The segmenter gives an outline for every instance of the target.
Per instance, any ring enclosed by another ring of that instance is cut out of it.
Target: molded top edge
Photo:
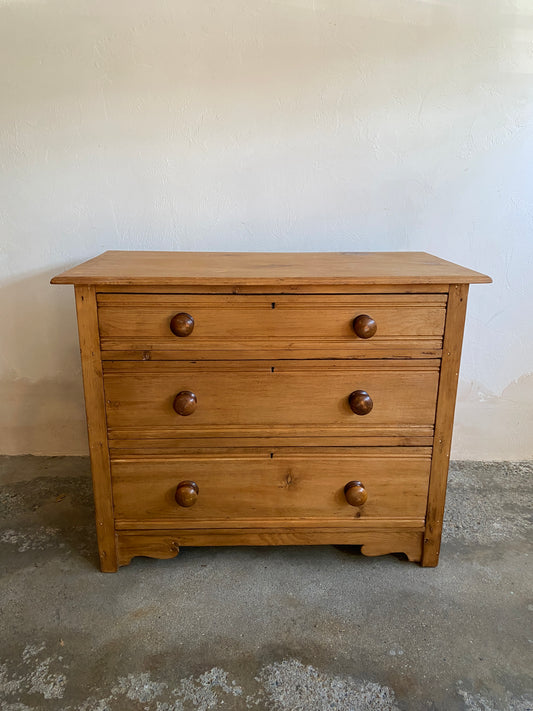
[[[56,276],[51,280],[52,284],[128,286],[235,285],[281,285],[285,284],[330,285],[429,284],[491,283],[492,278],[424,252],[314,252],[280,253],[257,252],[107,251]]]

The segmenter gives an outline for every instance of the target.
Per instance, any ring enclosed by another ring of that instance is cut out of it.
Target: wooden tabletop
[[[108,251],[51,279],[52,284],[94,284],[124,286],[147,285],[221,285],[342,284],[346,285],[491,283],[490,277],[423,252],[308,252],[289,253],[221,252]]]

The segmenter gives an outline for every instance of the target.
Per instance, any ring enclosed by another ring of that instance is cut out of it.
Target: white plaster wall
[[[517,459],[533,457],[533,182],[533,0],[20,0],[0,0],[0,258],[0,453],[85,454],[87,449],[72,287],[49,287],[50,276],[106,249],[268,250],[425,250],[494,276],[494,285],[471,288],[453,457],[479,459]]]

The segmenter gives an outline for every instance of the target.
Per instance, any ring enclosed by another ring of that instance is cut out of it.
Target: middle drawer
[[[234,437],[322,437],[328,435],[347,438],[360,437],[432,437],[439,373],[439,360],[399,361],[331,361],[223,361],[166,363],[162,362],[104,362],[104,379],[108,427],[111,440],[129,439],[152,440],[159,438]]]

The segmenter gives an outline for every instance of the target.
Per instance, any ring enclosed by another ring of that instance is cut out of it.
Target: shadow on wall
[[[63,265],[52,270],[41,271],[3,285],[0,289],[0,316],[2,320],[4,341],[2,357],[15,366],[6,371],[0,382],[0,453],[5,454],[84,454],[88,453],[81,372],[73,290],[65,287],[52,287],[49,283],[51,277],[64,269]]]

